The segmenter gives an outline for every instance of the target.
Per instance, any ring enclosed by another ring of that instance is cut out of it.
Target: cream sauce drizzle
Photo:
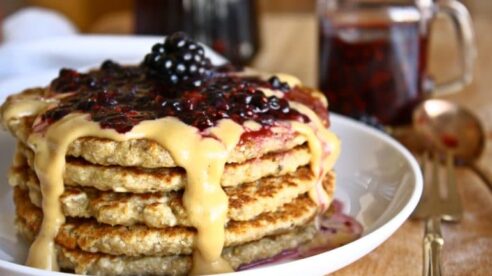
[[[58,101],[45,99],[40,97],[26,97],[22,98],[10,98],[6,101],[2,107],[0,115],[2,119],[2,121],[7,122],[13,119],[29,116],[35,115],[40,113],[45,110],[50,106],[56,103]]]
[[[310,120],[310,124],[305,124],[293,121],[291,123],[293,130],[301,134],[306,138],[311,155],[310,166],[311,170],[315,177],[315,182],[309,193],[310,198],[317,203],[320,212],[324,212],[329,206],[330,200],[326,192],[323,187],[323,180],[326,174],[332,169],[335,162],[338,158],[340,153],[340,141],[333,132],[325,127],[319,117],[313,110],[298,102],[289,101],[290,107],[307,116]],[[292,87],[301,85],[301,81],[295,77],[285,74],[275,74],[282,82],[286,82]],[[323,100],[321,101],[326,105],[327,101],[321,93],[313,91],[312,95]],[[261,90],[267,96],[269,96],[269,91]]]
[[[277,76],[282,82],[286,82],[290,87],[294,87],[302,84],[302,83],[298,78],[288,74],[282,73],[277,73],[273,76]]]
[[[259,131],[262,127],[262,125],[252,120],[249,120],[245,122],[244,121],[243,126],[249,131]]]
[[[266,88],[258,88],[264,95],[268,97],[273,96],[275,96],[279,98],[283,98],[284,97],[284,93],[280,91],[276,90],[274,90]]]
[[[326,192],[323,187],[323,180],[325,176],[332,168],[340,153],[340,141],[333,132],[326,128],[316,113],[306,106],[297,102],[290,101],[289,105],[301,113],[307,116],[310,120],[310,124],[305,124],[297,122],[292,122],[292,126],[293,130],[305,136],[308,143],[308,147],[310,148],[311,158],[310,164],[311,170],[315,177],[316,181],[313,187],[309,192],[310,197],[318,206],[321,213],[325,212],[329,206],[330,200]]]
[[[27,262],[30,266],[53,270],[58,270],[54,240],[65,219],[62,213],[59,198],[64,191],[63,178],[66,153],[69,145],[75,140],[82,137],[97,137],[120,141],[132,139],[149,139],[154,140],[168,150],[177,164],[186,170],[188,180],[183,199],[183,203],[190,221],[197,230],[196,240],[191,273],[197,275],[232,271],[231,266],[220,257],[224,243],[224,230],[228,206],[228,199],[220,185],[220,180],[229,154],[237,145],[245,129],[257,129],[259,124],[252,122],[245,122],[244,127],[230,120],[221,120],[217,126],[208,130],[209,137],[203,137],[196,128],[188,125],[173,117],[167,117],[155,120],[141,122],[129,132],[121,134],[112,129],[102,129],[98,123],[88,119],[88,114],[70,114],[39,132],[35,132],[28,138],[28,144],[35,151],[34,168],[39,179],[43,198],[42,207],[44,216],[40,231],[30,249]],[[325,127],[316,114],[309,108],[299,103],[290,101],[290,106],[310,118],[310,123],[291,122],[292,129],[305,137],[311,152],[310,168],[317,179],[309,193],[322,210],[326,208],[328,199],[322,185],[322,180],[327,172],[331,169],[340,152],[340,143],[337,137]],[[53,100],[40,98],[34,99],[21,99],[9,101],[2,109],[3,122],[26,116],[37,114],[53,105]],[[299,79],[283,74],[276,75],[291,86],[300,84]],[[279,91],[264,91],[268,94]]]
[[[59,228],[64,222],[58,198],[63,192],[63,176],[66,151],[71,142],[79,138],[88,136],[111,139],[117,141],[146,138],[154,140],[170,151],[175,161],[187,171],[188,184],[183,197],[183,202],[190,220],[197,230],[193,268],[192,273],[197,274],[227,272],[233,270],[221,257],[224,240],[224,228],[228,207],[228,199],[220,185],[220,181],[229,152],[236,146],[243,131],[243,127],[230,120],[223,120],[215,127],[210,129],[210,134],[215,137],[202,137],[195,128],[185,124],[173,117],[166,117],[158,120],[144,121],[137,125],[129,133],[121,134],[112,129],[102,129],[98,123],[87,119],[87,115],[77,114],[70,114],[52,125],[43,133],[34,133],[28,140],[29,145],[35,152],[35,170],[40,182],[43,198],[42,208],[44,215],[41,229],[30,249],[27,264],[31,266],[52,270],[57,270],[54,240]]]

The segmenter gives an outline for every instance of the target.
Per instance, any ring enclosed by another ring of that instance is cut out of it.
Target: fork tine
[[[453,156],[449,151],[446,156],[446,163],[443,170],[439,157],[437,153],[424,152],[421,163],[421,168],[424,175],[424,181],[426,184],[424,187],[424,193],[416,209],[413,214],[413,217],[426,218],[424,238],[424,252],[423,256],[424,258],[423,275],[428,276],[434,276],[441,275],[441,252],[444,242],[441,231],[441,219],[446,219],[450,221],[458,221],[461,217],[461,206],[459,196],[456,189],[456,183],[453,159]],[[447,192],[443,194],[440,190],[445,185]],[[445,181],[443,181],[443,177],[440,172],[445,173]]]
[[[448,205],[448,211],[442,218],[446,221],[455,222],[461,220],[463,211],[462,208],[460,196],[457,189],[456,181],[456,177],[454,163],[454,157],[452,153],[448,151],[446,155],[446,164],[445,166],[446,172],[447,194],[446,204]]]
[[[431,172],[430,189],[428,194],[430,198],[429,198],[431,201],[430,205],[432,209],[433,208],[439,207],[441,200],[440,196],[441,194],[439,187],[439,158],[437,154],[433,153],[430,157]]]
[[[432,153],[428,159],[429,154],[426,154],[427,158],[427,164],[430,162],[431,179],[429,184],[427,208],[431,209],[433,213],[426,219],[424,238],[424,268],[423,275],[428,276],[441,276],[441,252],[444,242],[441,231],[441,214],[437,213],[441,211],[441,204],[439,184],[439,168],[440,164],[439,157],[436,153]]]

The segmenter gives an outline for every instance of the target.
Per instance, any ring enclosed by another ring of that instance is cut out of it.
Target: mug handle
[[[437,13],[440,13],[450,17],[457,34],[458,43],[461,54],[460,61],[460,66],[462,69],[461,75],[454,79],[441,83],[435,84],[432,90],[434,94],[440,94],[440,95],[453,93],[463,89],[466,85],[470,84],[473,78],[473,74],[476,52],[473,27],[470,15],[466,7],[456,0],[442,0],[436,2]]]

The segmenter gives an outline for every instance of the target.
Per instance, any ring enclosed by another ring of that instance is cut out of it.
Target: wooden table
[[[443,232],[445,243],[443,250],[443,271],[445,275],[492,275],[492,194],[482,182],[468,169],[457,169],[459,190],[463,199],[465,214],[461,224],[443,224]],[[262,48],[252,67],[272,72],[285,72],[298,76],[307,85],[316,86],[316,41],[317,33],[315,16],[307,14],[303,15],[295,14],[275,15],[269,14],[262,17]],[[479,56],[474,82],[461,93],[445,97],[469,108],[479,116],[488,132],[488,145],[485,153],[480,161],[485,165],[489,164],[488,174],[492,175],[492,28],[492,1],[476,1],[467,1],[473,15]],[[351,265],[333,274],[335,275],[420,275],[422,268],[422,248],[423,224],[419,221],[408,220],[393,236],[368,255]],[[439,20],[434,28],[431,46],[431,60],[430,71],[435,74],[438,80],[457,72],[452,56],[456,54],[451,28],[448,21]]]

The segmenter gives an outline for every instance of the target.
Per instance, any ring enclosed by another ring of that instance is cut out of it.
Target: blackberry
[[[59,76],[52,81],[50,85],[52,89],[56,92],[60,93],[71,92],[75,91],[80,88],[81,84],[81,78],[80,74],[76,71],[71,69],[62,68],[59,72]]]
[[[270,110],[269,107],[268,98],[267,98],[263,95],[253,95],[251,100],[251,104],[253,107],[253,111],[256,113],[265,113],[269,111]]]
[[[285,92],[289,91],[290,89],[290,88],[289,84],[285,82],[281,82],[279,78],[276,76],[272,76],[272,77],[268,79],[268,81],[272,87],[273,89],[277,89],[282,91]]]
[[[157,78],[174,85],[181,83],[186,83],[196,87],[201,86],[211,67],[210,60],[206,57],[203,47],[193,41],[184,33],[179,32],[173,34],[166,39],[164,43],[158,43],[153,46],[151,52],[145,56],[142,66],[146,68],[150,76]]]
[[[111,71],[122,70],[121,65],[111,60],[105,60],[101,65],[101,70],[107,71]]]
[[[270,109],[273,110],[278,110],[282,107],[280,105],[280,100],[279,98],[274,96],[270,96],[268,99],[268,104]]]

